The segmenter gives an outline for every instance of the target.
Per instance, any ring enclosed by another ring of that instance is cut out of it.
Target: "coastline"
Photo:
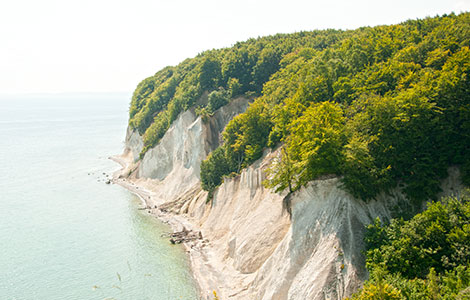
[[[157,218],[160,221],[170,226],[171,230],[175,233],[186,231],[191,232],[201,232],[201,230],[186,218],[180,215],[176,215],[170,212],[163,212],[159,207],[161,203],[157,203],[152,196],[153,193],[149,187],[150,179],[145,180],[133,179],[129,178],[126,174],[130,165],[130,158],[123,155],[115,155],[108,158],[118,164],[122,167],[113,173],[111,181],[115,184],[117,184],[139,197],[142,206],[137,209],[146,211],[149,216]],[[181,242],[188,256],[190,263],[190,271],[195,282],[198,295],[198,299],[205,299],[209,300],[213,290],[215,291],[216,284],[204,276],[208,268],[214,271],[213,267],[207,263],[207,255],[204,250],[209,244],[208,239],[202,238],[189,241],[185,241]]]

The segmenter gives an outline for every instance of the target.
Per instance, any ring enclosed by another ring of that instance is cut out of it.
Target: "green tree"
[[[219,85],[220,80],[221,82],[221,68],[220,61],[215,57],[207,55],[202,59],[202,63],[200,64],[199,77],[199,82],[202,89],[210,91],[216,89]]]
[[[307,109],[302,116],[291,123],[291,131],[295,133],[286,140],[286,147],[285,152],[282,156],[281,163],[276,166],[272,166],[274,174],[267,184],[271,186],[277,186],[277,190],[282,190],[289,186],[290,191],[296,190],[309,181],[317,178],[318,176],[326,174],[337,174],[342,160],[343,160],[341,150],[345,141],[344,136],[344,122],[343,111],[337,104],[330,102],[323,102],[313,105]],[[289,164],[288,171],[280,169]]]
[[[292,193],[294,190],[296,175],[294,172],[293,163],[290,159],[289,155],[286,150],[285,146],[282,146],[280,152],[279,156],[274,159],[274,160],[266,171],[268,179],[263,182],[264,186],[268,188],[273,188],[277,192],[283,191],[288,188],[288,192]]]
[[[215,188],[221,184],[222,180],[222,176],[229,173],[229,166],[227,162],[225,157],[225,153],[223,147],[219,147],[211,153],[201,164],[201,178],[202,188],[208,191],[213,192]]]
[[[228,81],[228,87],[230,95],[232,98],[237,96],[240,95],[241,91],[241,86],[238,79],[234,78],[230,78]]]
[[[223,89],[223,88],[219,88],[221,89],[211,92],[208,96],[208,103],[207,107],[210,112],[212,113],[214,112],[221,107],[225,105],[230,101],[229,96],[230,98],[229,92]]]
[[[265,47],[261,52],[259,56],[256,64],[253,68],[253,87],[256,92],[261,92],[264,83],[268,81],[270,76],[276,72],[279,68],[279,63],[281,58],[280,54],[274,49],[270,47]]]

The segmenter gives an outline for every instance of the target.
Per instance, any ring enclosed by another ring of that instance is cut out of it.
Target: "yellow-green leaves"
[[[342,157],[341,150],[345,142],[344,129],[344,121],[343,112],[339,105],[329,101],[315,104],[306,109],[302,116],[292,121],[289,126],[290,135],[285,140],[285,145],[281,149],[281,155],[271,168],[268,182],[268,186],[276,187],[278,191],[287,188],[291,191],[294,191],[309,181],[314,179],[321,175],[328,174],[337,174],[341,165]]]
[[[256,78],[267,78],[268,62],[277,60],[277,54],[283,53],[278,69],[263,86],[262,93],[248,110],[229,123],[224,134],[225,157],[232,171],[237,172],[260,157],[264,148],[282,146],[279,156],[270,168],[267,185],[278,190],[294,190],[309,181],[325,174],[334,174],[342,177],[344,188],[358,198],[366,200],[397,187],[418,204],[423,200],[435,197],[439,189],[439,180],[447,176],[447,168],[451,165],[459,165],[464,183],[470,183],[470,13],[453,15],[415,20],[392,26],[381,26],[344,32],[326,31],[285,36],[273,36],[267,44],[237,45],[223,57],[222,72],[231,81],[236,79],[242,92],[253,86]]]

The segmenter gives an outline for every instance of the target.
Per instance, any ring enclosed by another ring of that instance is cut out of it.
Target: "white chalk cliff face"
[[[142,138],[135,132],[129,130],[126,139],[126,152],[134,162],[127,171],[135,181],[151,191],[153,201],[196,230],[201,230],[203,236],[208,242],[193,244],[190,253],[194,273],[204,296],[209,299],[213,298],[212,291],[216,290],[220,299],[342,299],[352,294],[367,277],[362,253],[364,228],[378,216],[384,219],[390,218],[391,208],[404,197],[398,192],[394,195],[382,196],[368,203],[356,199],[341,189],[338,177],[314,181],[292,195],[275,193],[263,187],[262,183],[265,178],[265,169],[278,152],[266,152],[262,158],[235,177],[225,179],[223,184],[216,190],[212,203],[206,203],[207,193],[201,190],[199,174],[201,161],[220,143],[220,134],[229,120],[246,109],[248,101],[240,97],[216,112],[208,122],[204,122],[191,111],[184,112],[173,124],[157,146],[147,152],[141,161],[138,156],[143,147]],[[443,184],[446,191],[459,190],[458,174],[452,171],[451,177]]]
[[[219,109],[210,120],[206,123],[191,110],[182,113],[173,123],[157,145],[146,152],[143,158],[139,161],[139,155],[143,148],[143,140],[138,131],[127,130],[125,155],[132,159],[135,164],[129,168],[133,171],[134,179],[151,179],[152,185],[162,187],[151,189],[156,191],[153,196],[158,204],[171,201],[192,190],[200,188],[200,165],[207,155],[219,145],[219,137],[225,126],[233,117],[246,110],[250,100],[243,98],[232,99],[228,105]]]

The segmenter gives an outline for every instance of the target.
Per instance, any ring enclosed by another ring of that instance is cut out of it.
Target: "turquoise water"
[[[119,186],[105,184],[106,174],[110,174],[119,167],[107,158],[122,151],[127,119],[129,95],[91,95],[72,95],[5,97],[0,98],[0,299],[172,299],[196,299],[196,291],[189,270],[189,264],[182,247],[171,245],[161,234],[170,230],[165,225],[137,210],[139,199]]]

